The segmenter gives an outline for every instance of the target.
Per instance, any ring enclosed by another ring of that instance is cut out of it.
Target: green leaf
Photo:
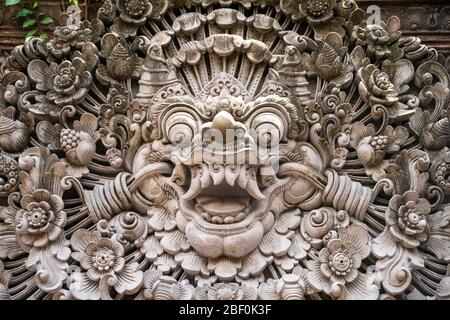
[[[55,21],[50,17],[46,17],[40,21],[41,24],[46,25],[53,23]]]
[[[78,0],[71,0],[71,4],[76,5],[80,4],[79,3]]]
[[[37,0],[35,0],[33,3],[32,8],[34,9],[39,5],[39,1]]]
[[[25,8],[21,8],[16,15],[16,17],[24,17],[29,15],[33,13],[34,12],[29,9]]]
[[[23,28],[26,28],[31,26],[35,24],[36,22],[36,20],[34,19],[29,19],[25,20],[23,24]]]
[[[41,33],[40,36],[41,39],[44,40],[48,39],[48,38],[47,34],[43,33]]]
[[[6,6],[12,6],[17,4],[20,3],[20,0],[6,0]]]
[[[26,34],[26,38],[32,37],[36,32],[38,30],[35,29],[30,31]]]

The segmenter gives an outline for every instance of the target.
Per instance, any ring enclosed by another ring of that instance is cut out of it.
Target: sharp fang
[[[244,166],[242,166],[240,170],[238,178],[237,177],[238,184],[242,189],[246,189],[248,181],[248,176],[246,171],[246,167]]]
[[[236,180],[238,177],[240,172],[239,168],[235,169],[237,170],[235,171],[232,170],[232,166],[227,166],[225,169],[225,179],[228,184],[228,185],[233,186],[235,185]]]
[[[190,200],[194,199],[197,195],[199,195],[202,190],[201,185],[200,178],[200,174],[197,174],[191,181],[190,187],[189,190],[181,197],[185,200]]]
[[[252,197],[258,200],[262,200],[266,198],[264,194],[260,193],[262,192],[260,191],[256,180],[252,178],[249,178],[248,181],[247,185],[246,190]]]
[[[224,179],[225,175],[225,171],[223,166],[220,166],[218,171],[214,171],[214,168],[210,168],[210,170],[209,170],[214,183],[214,185],[219,185]]]
[[[210,186],[213,181],[212,180],[209,170],[206,168],[205,167],[203,171],[202,169],[202,173],[200,178],[201,184],[201,188],[204,189],[205,189]]]

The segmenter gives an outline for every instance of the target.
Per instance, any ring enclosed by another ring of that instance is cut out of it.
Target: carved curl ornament
[[[418,38],[402,38],[396,16],[379,25],[369,25],[353,0],[201,1],[106,0],[94,20],[75,27],[57,27],[53,40],[28,39],[2,62],[0,74],[0,299],[448,299],[450,290],[450,230],[449,76],[436,51],[421,44]],[[230,130],[233,134],[232,142],[216,138]]]

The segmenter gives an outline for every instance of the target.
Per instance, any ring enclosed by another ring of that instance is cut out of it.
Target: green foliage
[[[48,38],[47,34],[42,30],[49,27],[55,23],[54,19],[40,9],[40,0],[0,0],[1,1],[5,1],[5,6],[20,6],[20,7],[16,15],[16,17],[21,23],[23,29],[27,31],[26,38],[32,37],[38,34],[41,39],[46,39]],[[79,0],[67,0],[63,2],[63,7],[65,2],[71,5],[79,5]],[[87,14],[88,8],[89,0],[84,0],[83,4],[85,7],[85,11]]]
[[[36,20],[34,19],[28,19],[24,21],[22,26],[24,27],[22,28],[27,28],[34,25],[36,22]]]
[[[20,7],[17,12],[16,17],[21,23],[23,29],[27,32],[25,37],[27,38],[35,36],[39,33],[40,39],[48,39],[47,35],[42,29],[49,27],[54,23],[54,19],[40,9],[40,0],[6,0],[5,2],[6,6],[12,6],[19,5]],[[72,2],[75,0],[70,0],[68,1]]]
[[[24,17],[29,16],[27,15],[33,14],[33,11],[27,8],[21,8],[16,15],[17,18]]]
[[[12,6],[17,4],[22,0],[6,0],[6,6]]]
[[[32,30],[28,32],[27,31],[26,38],[32,37],[37,31],[35,28],[34,30]]]
[[[48,17],[43,18],[40,22],[42,25],[47,25],[52,23],[55,21],[52,18],[47,16]]]

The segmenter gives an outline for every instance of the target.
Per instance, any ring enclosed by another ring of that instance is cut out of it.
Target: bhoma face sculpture
[[[352,1],[186,1],[172,2],[106,0],[93,21],[86,21],[78,28],[68,26],[58,27],[52,40],[29,39],[2,60],[0,88],[1,207],[0,212],[0,297],[7,299],[42,298],[69,299],[448,299],[450,273],[450,213],[446,198],[449,193],[448,109],[449,77],[436,50],[426,47],[416,38],[401,37],[399,21],[395,16],[377,26],[366,24],[363,11]]]

